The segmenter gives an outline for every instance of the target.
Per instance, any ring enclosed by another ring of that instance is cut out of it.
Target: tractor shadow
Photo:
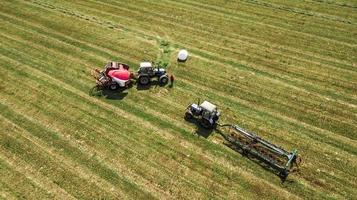
[[[185,118],[185,122],[186,121],[195,125],[196,126],[196,130],[195,132],[198,136],[206,138],[206,139],[213,133],[214,129],[210,129],[202,127],[201,122],[200,124],[199,120],[193,118],[191,119]]]
[[[163,87],[168,84],[160,84],[158,80],[152,80],[149,84],[145,85],[142,85],[138,83],[136,83],[136,89],[139,90],[148,90],[153,87],[155,88],[158,87]]]
[[[231,149],[236,152],[240,154],[244,157],[248,159],[256,164],[265,170],[275,175],[280,179],[282,183],[291,183],[294,181],[290,180],[286,180],[286,177],[284,178],[280,176],[280,171],[272,167],[266,162],[261,158],[243,150],[243,149],[230,142],[225,134],[218,130],[216,130],[224,139],[225,140],[223,144]]]

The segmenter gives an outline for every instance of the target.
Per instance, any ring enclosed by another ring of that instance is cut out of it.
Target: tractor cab
[[[147,62],[141,62],[138,70],[138,74],[143,74],[152,75],[154,74],[154,70],[152,64],[153,63]]]
[[[217,111],[217,106],[207,101],[202,102],[204,103],[199,104],[199,105],[194,103],[189,106],[188,107],[186,111],[186,117],[184,118],[189,119],[195,118],[199,120],[200,120],[201,125],[206,128],[213,128],[215,127],[220,115],[220,112]]]

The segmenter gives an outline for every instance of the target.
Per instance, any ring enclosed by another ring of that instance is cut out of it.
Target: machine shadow
[[[280,178],[280,179],[283,184],[286,180],[286,176],[285,178],[283,178],[280,176],[280,172],[272,167],[267,163],[259,157],[252,154],[243,150],[243,149],[235,145],[228,140],[227,136],[220,131],[218,130],[216,130],[224,139],[225,140],[224,145],[228,147],[234,151],[241,154],[242,156],[247,158],[261,167],[265,170],[268,171],[273,174]],[[290,183],[293,181],[289,181]]]
[[[121,100],[125,98],[128,94],[128,92],[125,92],[125,89],[120,89],[115,91],[107,90],[109,89],[104,89],[103,91],[103,95],[106,99],[115,100]]]
[[[198,120],[193,118],[185,118],[185,122],[186,121],[195,125],[196,126],[196,130],[195,133],[199,136],[206,138],[207,138],[213,133],[214,129],[210,129],[202,127],[202,126]]]
[[[152,87],[163,87],[168,84],[160,84],[158,80],[152,80],[149,84],[146,85],[142,85],[137,83],[136,85],[136,89],[139,90],[147,90],[151,88]]]
[[[90,89],[89,94],[90,96],[103,97],[107,99],[114,100],[121,100],[125,98],[128,94],[129,93],[125,91],[133,86],[131,85],[129,85],[128,88],[120,88],[114,91],[106,88],[101,88],[97,86],[94,86],[94,87]]]

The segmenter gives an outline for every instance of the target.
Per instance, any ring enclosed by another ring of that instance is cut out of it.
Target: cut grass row
[[[3,100],[12,109],[27,117],[31,117],[47,128],[68,136],[74,136],[73,140],[77,148],[86,152],[86,157],[96,152],[96,157],[104,161],[106,167],[124,170],[124,172],[113,171],[114,180],[117,174],[123,174],[145,191],[154,192],[156,197],[210,197],[229,193],[229,197],[234,198],[242,194],[251,198],[258,198],[249,191],[266,191],[260,195],[272,198],[286,198],[290,195],[295,196],[322,198],[331,197],[351,197],[355,181],[353,177],[356,167],[354,160],[354,147],[338,144],[339,139],[347,145],[351,141],[337,136],[332,140],[333,148],[325,143],[331,143],[329,131],[316,131],[327,138],[314,136],[316,130],[302,125],[297,125],[284,118],[279,118],[271,105],[254,106],[255,99],[239,100],[232,91],[223,89],[230,84],[224,81],[220,89],[218,81],[207,82],[206,78],[194,76],[187,69],[175,67],[179,78],[173,91],[165,92],[165,88],[146,91],[130,90],[124,101],[103,100],[93,101],[83,96],[94,82],[82,74],[82,64],[99,64],[109,56],[122,60],[127,51],[133,52],[140,47],[140,43],[130,45],[129,40],[134,38],[125,35],[126,39],[117,42],[117,47],[127,47],[123,51],[92,40],[101,28],[98,24],[92,32],[84,29],[74,30],[67,26],[46,27],[46,21],[31,24],[14,22],[15,26],[4,23],[7,28],[1,33],[5,40],[2,44],[1,54],[5,55],[0,66],[17,66],[26,65],[25,69],[36,69],[22,75],[32,85],[39,85],[39,90],[34,87],[21,86],[21,91],[29,91],[24,94],[9,93]],[[243,158],[220,145],[215,145],[191,135],[192,129],[182,121],[182,113],[177,113],[177,109],[169,107],[170,101],[175,102],[177,107],[181,109],[201,95],[213,100],[223,107],[232,107],[227,112],[227,121],[238,121],[272,140],[289,148],[301,146],[307,162],[303,167],[304,173],[297,176],[290,188],[282,188],[270,173],[263,170],[257,165]],[[269,80],[258,77],[255,81],[266,81],[259,84],[238,88],[240,82],[234,83],[238,92],[249,94],[249,88],[254,88],[253,93],[259,102],[265,100],[258,95],[270,96],[277,105],[283,105],[284,101],[270,89]],[[205,70],[209,63],[201,62],[199,57],[194,57],[191,61],[194,66],[191,71],[202,75],[207,70],[207,77],[213,77],[219,70],[215,69]],[[341,120],[353,115],[353,111],[337,111],[332,108],[337,105],[326,102],[326,109],[330,108],[329,115],[336,111]],[[147,52],[140,51],[124,59],[134,66]],[[120,119],[117,125],[101,125],[112,123],[108,118],[120,118],[110,109],[120,110],[129,121]],[[312,107],[320,98],[313,99],[303,96],[300,100]],[[19,76],[20,69],[5,69],[2,74],[9,74],[13,77]],[[144,120],[151,124],[148,132],[142,129],[136,130]],[[287,88],[280,84],[281,96],[289,101]],[[4,79],[19,85],[19,79],[6,77]],[[31,103],[24,110],[21,105],[21,99]],[[178,181],[173,182],[171,178],[173,174],[170,170],[177,172]],[[76,31],[75,35],[63,37],[68,34],[62,30]],[[296,106],[292,106],[299,116],[304,112]],[[67,74],[81,74],[77,81]],[[60,109],[66,111],[64,115],[55,108],[67,102]],[[9,91],[16,91],[15,86],[7,85]],[[107,41],[115,40],[115,36],[108,35]],[[340,155],[333,155],[341,149],[346,150]],[[70,154],[55,152],[71,159]],[[76,89],[68,93],[68,84]],[[161,105],[160,98],[166,98],[166,104]],[[273,135],[268,132],[280,129],[282,130]],[[79,167],[86,169],[88,164],[81,163]],[[44,35],[50,35],[49,39],[42,42]],[[45,109],[36,104],[45,105],[51,102]],[[257,124],[264,124],[264,128],[256,128]],[[308,137],[316,138],[320,142],[314,142]],[[93,170],[93,174],[100,174],[100,170]],[[72,22],[77,18],[69,18],[67,22]],[[40,56],[46,51],[49,56]],[[82,62],[88,55],[91,59]],[[163,110],[162,115],[154,110]],[[322,172],[316,173],[318,168],[322,168]],[[231,68],[222,66],[228,72]],[[39,71],[35,77],[30,74]],[[86,51],[80,53],[78,47]],[[144,102],[142,107],[136,102]],[[73,56],[74,49],[79,52]],[[273,196],[272,191],[280,193]],[[75,95],[76,90],[82,95]],[[104,181],[111,181],[106,176]],[[38,96],[30,96],[33,92]],[[346,161],[340,166],[341,160]],[[44,20],[43,15],[38,20]],[[294,90],[298,95],[300,90]],[[41,37],[35,36],[40,32]],[[141,41],[147,40],[142,36]],[[350,163],[347,162],[351,154]],[[57,66],[63,66],[64,70]]]
[[[222,85],[225,87],[226,87],[226,85]],[[72,73],[67,73],[70,74]],[[227,87],[228,87],[228,86],[227,85]]]
[[[332,85],[333,87],[333,84],[328,85],[331,86]],[[332,92],[329,93],[332,95]],[[335,82],[337,81],[333,81],[331,82]],[[215,57],[216,59],[218,58],[216,57]],[[338,76],[337,76],[335,77],[340,77]],[[347,81],[346,83],[348,83]],[[320,81],[320,83],[321,83],[321,82]],[[311,86],[311,85],[310,84],[310,86]],[[332,91],[332,90],[331,89],[331,91]]]

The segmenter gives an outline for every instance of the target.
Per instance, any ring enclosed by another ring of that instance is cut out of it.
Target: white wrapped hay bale
[[[188,51],[184,49],[183,49],[179,51],[177,58],[177,60],[181,62],[185,62],[188,58]]]

